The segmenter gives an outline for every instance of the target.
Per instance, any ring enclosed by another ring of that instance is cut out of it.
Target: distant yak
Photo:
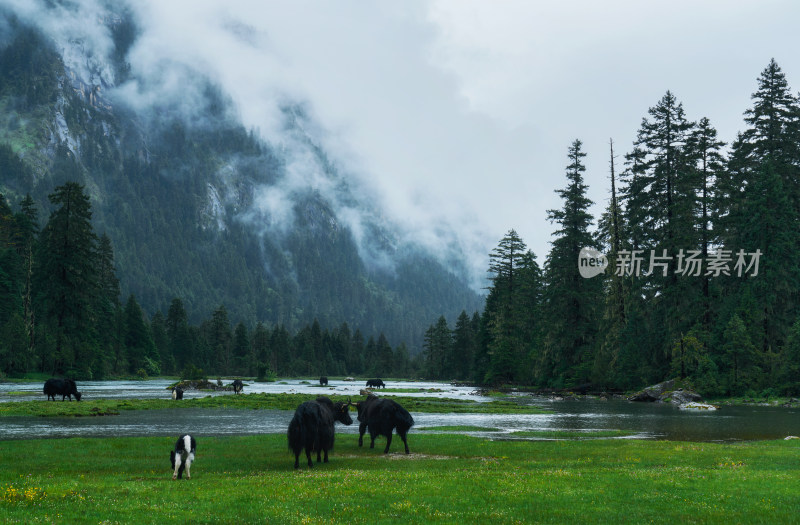
[[[349,412],[350,403],[332,402],[328,397],[320,396],[314,401],[307,401],[298,406],[288,428],[287,434],[289,449],[293,451],[295,456],[294,468],[299,468],[299,458],[302,450],[305,449],[308,467],[314,466],[311,457],[312,452],[317,452],[317,462],[321,462],[321,454],[324,453],[324,462],[328,463],[328,452],[333,449],[335,435],[334,424],[336,420],[348,426],[353,422]]]
[[[393,400],[379,397],[374,395],[368,395],[366,400],[355,404],[358,410],[359,430],[359,446],[363,446],[363,436],[366,430],[369,430],[371,441],[370,448],[374,448],[375,439],[379,435],[385,436],[387,441],[384,453],[388,453],[392,440],[392,432],[395,428],[397,433],[401,438],[405,447],[405,453],[409,455],[409,448],[407,442],[407,432],[414,424],[413,417],[403,407]]]
[[[182,400],[183,398],[184,391],[181,387],[177,386],[178,387],[173,387],[172,392],[172,398],[175,400]]]
[[[243,382],[239,379],[237,379],[233,381],[233,385],[234,393],[237,394],[241,393],[243,390]]]
[[[383,388],[385,388],[386,385],[384,383],[381,379],[370,379],[366,381],[366,387]]]
[[[51,378],[46,381],[43,388],[43,393],[47,395],[47,399],[55,401],[56,395],[62,395],[62,401],[68,397],[71,402],[73,394],[78,402],[81,400],[81,393],[77,391],[77,389],[75,381],[70,379],[59,379]]]
[[[325,376],[321,376],[319,380],[320,385],[323,386],[327,386],[328,384],[328,378]]]

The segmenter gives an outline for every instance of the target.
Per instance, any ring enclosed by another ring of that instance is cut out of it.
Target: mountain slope
[[[195,323],[223,303],[234,321],[284,323],[291,329],[317,318],[326,327],[346,321],[369,335],[382,331],[396,344],[402,340],[418,351],[426,324],[442,313],[453,318],[463,309],[480,309],[481,299],[461,278],[419,247],[400,241],[396,231],[327,157],[310,132],[315,126],[300,104],[285,104],[280,115],[285,141],[271,145],[240,124],[230,100],[197,71],[184,71],[191,108],[156,99],[145,109],[129,102],[122,89],[138,81],[124,59],[137,34],[135,25],[125,14],[98,13],[114,45],[102,55],[84,40],[59,39],[25,23],[10,12],[0,14],[0,190],[14,207],[26,193],[32,194],[45,220],[49,212],[47,195],[64,182],[72,179],[84,184],[92,200],[96,230],[112,238],[123,294],[134,293],[147,312],[165,311],[173,297],[181,297]]]

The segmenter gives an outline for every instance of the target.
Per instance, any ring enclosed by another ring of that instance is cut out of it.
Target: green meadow
[[[241,523],[312,524],[453,523],[464,524],[545,523],[800,523],[800,441],[742,442],[731,444],[603,439],[584,441],[495,441],[455,434],[428,434],[412,430],[409,436],[411,455],[402,454],[399,439],[388,456],[381,453],[382,446],[358,448],[356,434],[339,434],[329,463],[295,469],[284,434],[237,437],[198,437],[197,458],[192,467],[193,479],[172,481],[168,453],[177,437],[117,438],[80,438],[0,442],[0,516],[5,523]]]

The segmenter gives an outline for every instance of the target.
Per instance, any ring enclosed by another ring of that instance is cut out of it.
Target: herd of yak
[[[295,454],[294,468],[299,468],[300,455],[304,449],[308,466],[313,467],[312,454],[316,452],[318,462],[328,462],[328,452],[333,449],[335,433],[335,421],[351,426],[350,406],[355,406],[358,414],[359,428],[359,446],[363,446],[363,436],[368,429],[371,439],[370,448],[374,448],[376,436],[384,436],[387,440],[384,453],[389,453],[394,429],[404,443],[405,453],[410,454],[406,436],[414,421],[410,413],[394,400],[379,397],[368,391],[366,399],[360,402],[335,403],[327,397],[319,396],[314,400],[301,403],[296,409],[287,431],[289,449]],[[179,437],[170,455],[174,479],[181,479],[184,468],[190,479],[190,466],[196,451],[196,439],[188,434]],[[43,387],[48,400],[55,400],[56,395],[62,395],[62,401],[73,396],[80,402],[81,396],[74,381],[69,379],[48,379]],[[382,380],[367,380],[367,387],[386,387]],[[172,399],[182,399],[183,391],[179,386],[172,389]],[[238,395],[243,389],[242,381],[237,379],[234,383],[234,392]],[[328,385],[327,377],[322,377],[319,384]]]

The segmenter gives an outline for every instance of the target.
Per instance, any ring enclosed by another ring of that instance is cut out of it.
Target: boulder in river
[[[695,392],[684,388],[678,385],[678,381],[673,379],[655,385],[649,386],[629,397],[628,400],[642,402],[669,402],[679,405],[702,401],[702,396]]]

